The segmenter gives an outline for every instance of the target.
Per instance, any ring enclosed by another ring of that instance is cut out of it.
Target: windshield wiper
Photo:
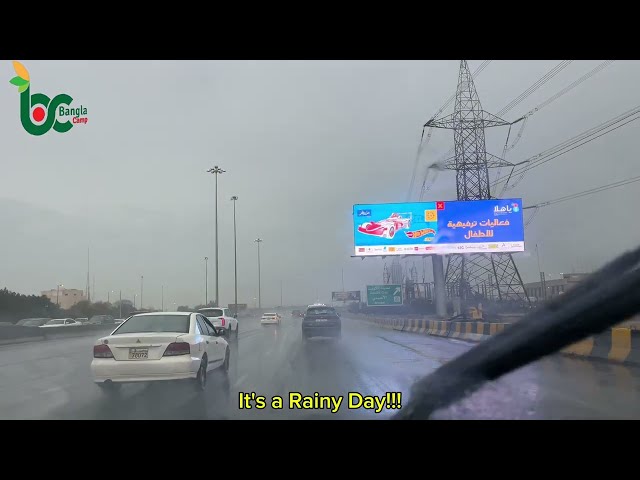
[[[447,406],[477,390],[484,382],[494,380],[529,363],[556,352],[564,347],[625,321],[640,311],[640,247],[622,255],[584,280],[574,288],[544,304],[535,311],[497,335],[489,338],[414,384],[410,401],[392,419],[402,420],[417,419],[428,419],[434,412]]]

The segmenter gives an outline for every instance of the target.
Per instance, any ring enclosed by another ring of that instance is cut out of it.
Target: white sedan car
[[[230,338],[232,334],[236,339],[238,335],[238,320],[233,316],[229,308],[204,308],[197,311],[207,317],[214,326],[219,329],[224,329],[226,336]]]
[[[80,321],[70,318],[63,318],[61,319],[53,319],[42,325],[38,328],[68,327],[73,326],[79,326],[84,325]]]
[[[277,313],[264,313],[261,318],[261,325],[274,324],[280,325],[281,323],[281,316]]]
[[[135,315],[127,319],[108,336],[98,339],[94,345],[91,369],[95,383],[106,390],[115,389],[124,383],[182,380],[188,379],[193,381],[198,390],[205,391],[207,374],[213,370],[220,369],[225,376],[229,370],[230,352],[229,345],[220,332],[202,314],[187,312],[155,312]]]

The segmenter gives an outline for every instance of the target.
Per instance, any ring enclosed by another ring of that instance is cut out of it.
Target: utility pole
[[[119,296],[119,318],[122,319],[122,294],[120,289]]]
[[[258,308],[261,309],[261,280],[260,261],[260,245],[263,241],[262,239],[258,238],[253,242],[257,243],[258,263]]]
[[[164,287],[162,284],[162,295],[161,299],[162,297],[161,304],[161,310],[164,311]]]
[[[536,250],[537,262],[538,266],[541,288],[542,297],[545,301],[547,299],[546,280],[545,274],[541,269],[540,259],[539,255],[539,251],[537,242],[535,246]]]
[[[141,310],[144,309],[143,304],[143,280],[144,278],[142,274],[141,277],[141,295],[140,308]]]
[[[344,282],[344,268],[342,268],[342,289],[343,293],[345,291]]]
[[[234,318],[237,318],[238,308],[238,299],[237,276],[237,245],[236,222],[236,204],[238,197],[236,196],[232,196],[231,199],[233,202],[233,212],[234,234]]]
[[[205,257],[205,302],[205,306],[208,306],[208,257]]]
[[[282,309],[283,305],[283,283],[281,279],[280,284],[280,306]]]
[[[218,166],[214,166],[214,167],[208,170],[207,173],[211,173],[215,175],[215,278],[216,282],[215,306],[219,308],[219,285],[218,242],[218,175],[226,172]]]
[[[90,304],[91,302],[91,295],[90,274],[90,266],[89,247],[87,250],[87,277],[86,281],[87,299]]]
[[[491,199],[489,168],[511,167],[515,165],[486,152],[485,135],[485,128],[512,125],[523,119],[509,122],[483,110],[466,60],[461,60],[455,100],[455,108],[453,114],[429,120],[423,127],[449,129],[454,130],[454,141],[455,157],[444,161],[444,168],[456,172],[457,199],[461,201]],[[498,300],[515,299],[531,303],[511,253],[466,254],[449,254],[445,278],[446,284],[458,289],[463,314],[467,315],[465,301],[472,283],[477,284],[489,273],[495,275]],[[441,277],[437,273],[434,263],[434,279]],[[436,283],[436,292],[443,291]]]

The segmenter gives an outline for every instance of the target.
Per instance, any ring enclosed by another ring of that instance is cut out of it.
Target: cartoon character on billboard
[[[388,239],[393,239],[397,231],[407,229],[411,227],[411,214],[399,214],[395,213],[386,219],[378,221],[366,222],[358,226],[358,231],[364,234],[376,236]]]

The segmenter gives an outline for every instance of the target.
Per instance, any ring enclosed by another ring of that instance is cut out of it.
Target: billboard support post
[[[434,288],[436,312],[437,316],[443,318],[446,316],[446,305],[445,284],[444,267],[443,256],[439,255],[433,255],[432,260],[434,283]]]

